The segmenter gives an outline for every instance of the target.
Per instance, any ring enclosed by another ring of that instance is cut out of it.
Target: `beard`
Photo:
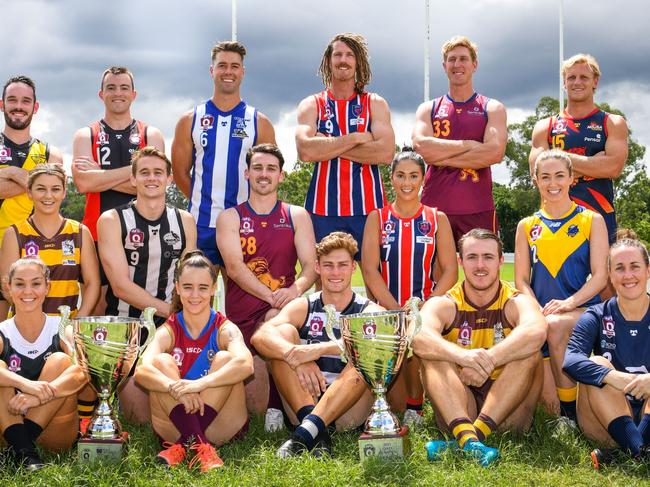
[[[14,130],[22,130],[30,126],[33,115],[33,111],[27,118],[22,121],[14,120],[11,119],[11,115],[5,111],[4,116],[6,126],[7,126]]]

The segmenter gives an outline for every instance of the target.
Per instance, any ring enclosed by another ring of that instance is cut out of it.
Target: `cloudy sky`
[[[34,119],[33,134],[61,148],[69,161],[74,130],[102,116],[104,108],[97,96],[101,71],[111,64],[126,65],[135,73],[138,97],[133,107],[134,116],[162,129],[170,149],[176,120],[186,110],[211,96],[212,87],[208,72],[210,47],[217,41],[231,38],[231,0],[189,0],[173,2],[111,0],[107,2],[67,0],[0,0],[2,23],[0,34],[0,80],[19,73],[35,78],[41,110]],[[326,42],[336,33],[350,31],[364,34],[369,44],[373,74],[370,87],[389,101],[398,143],[409,142],[415,111],[423,96],[424,0],[329,0],[325,2],[238,0],[238,38],[247,46],[246,75],[242,90],[243,98],[269,116],[276,128],[278,143],[290,161],[296,157],[293,139],[296,105],[303,97],[322,89],[316,71]],[[452,35],[465,34],[479,44],[479,68],[475,78],[475,89],[506,104],[510,123],[530,114],[541,96],[558,94],[558,0],[431,0],[430,87],[432,97],[446,92],[447,82],[440,64],[439,46]],[[646,33],[650,18],[645,0],[630,0],[617,4],[606,1],[584,2],[565,0],[565,53],[590,52],[599,60],[603,74],[597,97],[624,111],[636,140],[650,147],[650,37]],[[495,166],[496,179],[503,181],[508,171]]]

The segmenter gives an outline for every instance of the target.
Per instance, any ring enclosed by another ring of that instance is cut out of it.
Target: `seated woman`
[[[54,451],[62,451],[70,448],[76,440],[78,423],[76,394],[87,382],[80,367],[72,363],[67,346],[58,338],[60,317],[48,316],[43,313],[42,306],[50,284],[48,266],[38,259],[24,258],[13,263],[8,274],[8,293],[14,304],[15,315],[0,324],[0,428],[10,451],[18,462],[29,470],[37,470],[45,466],[35,449],[36,442],[46,449]]]
[[[43,304],[43,311],[49,315],[59,315],[58,306],[69,305],[73,315],[86,316],[91,315],[100,294],[99,265],[94,243],[88,228],[76,221],[64,218],[59,211],[66,194],[66,176],[61,166],[52,164],[42,164],[30,171],[28,182],[28,194],[34,203],[33,213],[29,218],[9,227],[4,236],[0,258],[0,273],[5,281],[10,265],[20,257],[38,257],[46,263],[50,270],[51,286]],[[81,292],[81,306],[77,307]]]
[[[608,248],[608,239],[606,226],[602,216],[575,203],[569,198],[569,189],[573,179],[571,159],[563,151],[551,150],[540,153],[535,163],[533,178],[541,196],[541,209],[533,215],[520,221],[517,228],[515,247],[515,282],[516,288],[536,299],[540,305],[548,323],[548,352],[544,350],[545,357],[550,356],[550,371],[546,360],[542,401],[549,412],[558,413],[570,420],[568,424],[575,426],[576,383],[561,370],[567,343],[574,326],[585,307],[600,302],[598,293],[605,288],[607,281],[606,259]]]
[[[634,458],[642,456],[643,447],[650,445],[650,375],[650,297],[646,291],[650,274],[650,262],[646,247],[636,239],[634,232],[621,230],[609,253],[609,277],[617,294],[605,302],[589,308],[579,319],[569,341],[564,361],[564,370],[579,383],[577,415],[580,426],[586,436],[602,444],[617,445]],[[591,453],[595,468],[617,456],[620,450],[598,449]]]
[[[175,270],[175,288],[172,300],[173,312],[165,324],[156,331],[155,337],[143,354],[142,364],[136,368],[135,381],[149,392],[153,430],[166,442],[167,448],[157,455],[157,461],[170,467],[180,464],[185,459],[187,448],[196,452],[189,465],[198,464],[202,472],[224,465],[212,444],[219,446],[231,439],[246,426],[248,420],[243,381],[253,373],[253,360],[239,329],[222,314],[211,309],[217,276],[209,260],[199,250],[186,253]]]
[[[426,301],[430,297],[443,295],[457,282],[458,268],[454,242],[450,224],[445,214],[420,203],[419,193],[423,183],[426,166],[422,157],[408,148],[396,155],[391,165],[391,179],[395,195],[394,203],[380,210],[374,210],[369,214],[364,231],[362,255],[362,270],[365,284],[377,303],[387,309],[401,309],[412,295]],[[401,400],[399,392],[405,381],[406,393],[406,410],[404,418],[406,423],[419,424],[421,420],[423,390],[419,375],[419,359],[412,356],[392,389],[391,403]],[[392,404],[399,410],[402,406]]]

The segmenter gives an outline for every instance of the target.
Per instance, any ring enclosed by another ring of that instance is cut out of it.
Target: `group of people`
[[[291,437],[276,450],[280,459],[302,454],[331,455],[331,431],[358,427],[367,418],[373,399],[358,371],[340,360],[338,346],[326,337],[324,306],[332,304],[340,315],[402,308],[411,296],[422,298],[423,330],[414,338],[413,353],[389,394],[390,403],[413,427],[421,424],[424,397],[430,400],[439,429],[455,439],[428,442],[427,457],[435,461],[447,450],[464,450],[486,467],[498,457],[498,450],[483,443],[497,429],[525,430],[530,426],[538,402],[600,443],[615,443],[639,459],[650,442],[649,328],[647,283],[650,273],[647,249],[629,232],[617,241],[612,180],[621,173],[627,156],[627,130],[624,118],[598,110],[593,98],[601,72],[593,56],[574,55],[562,67],[568,99],[567,110],[535,126],[530,157],[531,176],[540,192],[541,208],[517,226],[514,285],[499,279],[503,256],[493,198],[490,166],[503,160],[507,137],[505,106],[474,91],[472,77],[478,66],[477,46],[465,37],[453,37],[442,46],[443,66],[449,80],[449,92],[418,107],[412,145],[396,154],[387,100],[366,90],[371,74],[367,45],[359,34],[337,34],[325,47],[319,70],[325,89],[299,103],[295,145],[301,160],[316,163],[304,208],[278,200],[284,162],[270,119],[240,98],[246,50],[240,42],[221,42],[213,47],[209,72],[215,86],[211,98],[180,117],[168,160],[161,131],[131,117],[131,105],[136,96],[132,72],[115,66],[102,73],[99,95],[106,108],[103,119],[77,131],[73,144],[72,177],[87,201],[82,224],[60,215],[67,181],[58,151],[30,135],[30,123],[38,108],[33,80],[23,76],[9,79],[1,93],[5,124],[0,141],[0,274],[4,299],[0,327],[0,428],[11,453],[33,471],[44,466],[34,444],[56,450],[70,448],[92,413],[96,397],[58,334],[58,305],[69,304],[77,316],[106,314],[138,318],[145,307],[155,307],[157,331],[135,371],[120,391],[120,413],[131,422],[149,422],[164,443],[156,461],[173,468],[192,454],[191,463],[206,471],[224,464],[214,448],[245,433],[250,413],[264,414],[267,432],[291,425]],[[187,211],[166,205],[166,190],[173,180],[190,201]],[[219,272],[226,279],[225,314],[212,308]],[[387,204],[378,168],[388,163],[395,199]],[[366,289],[365,297],[352,290],[352,277],[359,263]],[[612,452],[600,448],[592,453],[596,467],[608,461]],[[458,263],[465,277],[458,282]]]

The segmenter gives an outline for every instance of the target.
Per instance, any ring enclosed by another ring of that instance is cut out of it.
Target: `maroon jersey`
[[[451,215],[469,214],[494,210],[491,169],[487,167],[479,170],[429,166],[426,175],[421,199],[422,203]],[[466,102],[456,102],[447,95],[434,100],[431,117],[434,137],[449,140],[471,140],[483,142],[484,134],[488,119],[487,110],[489,98],[476,93]]]
[[[294,242],[294,230],[290,212],[290,205],[279,201],[269,214],[264,215],[256,214],[247,201],[235,207],[240,219],[240,240],[244,262],[260,282],[273,291],[290,286],[295,282],[297,253]],[[244,291],[233,280],[228,279],[225,300],[226,314],[231,321],[241,327],[256,325],[270,308],[270,304]]]

